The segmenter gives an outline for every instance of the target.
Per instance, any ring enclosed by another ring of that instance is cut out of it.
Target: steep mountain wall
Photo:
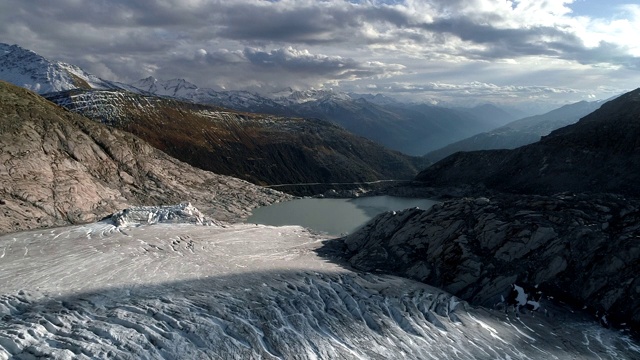
[[[284,194],[252,185],[244,181],[199,170],[170,157],[133,135],[107,127],[56,106],[32,92],[0,81],[0,233],[29,229],[94,221],[130,205],[150,205],[171,204],[189,201],[218,219],[234,219],[248,214],[250,208],[289,198]]]

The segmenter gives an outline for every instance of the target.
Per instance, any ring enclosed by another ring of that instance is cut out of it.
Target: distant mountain
[[[498,126],[503,125],[518,118],[517,115],[507,111],[495,105],[491,104],[483,104],[468,108],[464,108],[456,107],[452,109],[468,114],[473,117],[477,118],[485,122],[495,124]]]
[[[149,76],[130,85],[134,87],[145,91],[151,94],[162,96],[167,96],[179,98],[193,98],[198,91],[198,87],[195,85],[183,79],[175,79],[164,81],[159,81],[153,77]]]
[[[423,104],[403,104],[381,95],[343,93],[330,90],[313,90],[297,91],[286,89],[274,94],[269,98],[251,92],[229,91],[220,92],[210,89],[204,89],[180,79],[162,81],[152,78],[146,78],[130,85],[144,93],[149,93],[161,96],[168,96],[196,103],[220,106],[236,110],[285,116],[295,116],[320,119],[332,122],[341,126],[353,133],[367,138],[392,149],[416,156],[420,155],[471,135],[492,129],[514,119],[510,114],[492,105],[485,105],[470,109],[464,108],[452,109]]]
[[[216,173],[235,176],[259,184],[355,182],[371,181],[383,179],[410,179],[416,174],[422,160],[389,150],[373,142],[354,135],[335,125],[319,120],[261,115],[232,111],[206,105],[183,102],[174,99],[147,96],[121,91],[91,91],[76,90],[48,95],[48,99],[71,110],[108,125],[136,134],[157,148],[187,163]]]
[[[28,90],[0,81],[0,223],[0,233],[36,228],[95,221],[118,210],[134,205],[150,205],[173,204],[190,201],[218,219],[229,220],[248,215],[248,209],[288,198],[285,194],[252,185],[241,180],[200,170],[181,162],[150,146],[139,138],[123,131],[112,129],[61,108]]]
[[[31,90],[41,94],[80,88],[85,89],[109,89],[118,87],[113,83],[106,81],[86,72],[79,67],[61,62],[51,61],[31,51],[16,45],[0,44],[0,79]]]
[[[488,150],[495,149],[512,149],[538,141],[542,136],[546,136],[553,130],[575,123],[582,117],[594,111],[601,106],[603,102],[599,101],[591,102],[582,101],[577,103],[564,106],[541,115],[532,116],[518,120],[488,132],[478,134],[457,142],[448,145],[440,149],[433,151],[426,155],[427,159],[434,163],[456,152],[463,151]]]
[[[474,114],[473,110],[461,108],[454,109],[424,104],[396,104],[384,106],[384,109],[394,114],[395,118],[401,120],[394,123],[402,135],[394,138],[395,146],[401,147],[403,151],[415,155],[424,155],[429,152],[469,136],[495,128],[504,124],[504,117],[492,118],[481,112]],[[380,136],[384,136],[384,129],[380,128]]]
[[[322,90],[308,89],[310,90],[298,91],[291,91],[290,93],[282,92],[273,95],[273,99],[278,103],[287,106],[292,106],[315,102],[322,101],[348,101],[353,99],[348,94],[329,90]]]
[[[183,79],[159,80],[153,77],[149,77],[130,84],[132,87],[127,90],[143,94],[154,95],[173,98],[190,102],[218,106],[240,111],[281,115],[294,115],[294,112],[290,110],[284,105],[267,98],[251,92],[245,91],[218,91],[208,88],[200,88],[193,84]]]
[[[386,96],[381,94],[369,94],[349,93],[349,96],[353,99],[363,99],[369,102],[374,104],[383,106],[397,104],[401,103],[401,102],[391,97]]]
[[[422,104],[406,104],[382,100],[380,105],[368,100],[372,99],[380,101],[381,97],[367,96],[352,97],[343,93],[324,92],[314,94],[292,103],[288,107],[299,116],[319,118],[336,123],[351,132],[375,141],[388,147],[414,156],[423,155],[429,151],[464,137],[502,125],[507,114],[503,112],[494,118],[488,111],[474,113],[473,109],[452,109]],[[497,108],[493,108],[495,114],[501,111]]]
[[[549,194],[566,191],[575,192],[609,192],[632,196],[640,196],[640,189],[637,185],[640,179],[640,88],[608,102],[576,123],[554,131],[538,142],[512,150],[490,150],[453,154],[421,172],[416,179],[430,185],[440,185],[453,186],[461,184],[471,184],[504,191],[522,193]]]

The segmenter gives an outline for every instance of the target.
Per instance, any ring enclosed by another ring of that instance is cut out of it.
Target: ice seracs
[[[141,206],[124,209],[111,215],[110,219],[117,227],[130,226],[136,224],[148,224],[146,225],[161,223],[191,223],[201,225],[205,224],[209,225],[213,224],[213,220],[207,218],[195,207],[189,203],[182,203],[177,205],[161,206]]]

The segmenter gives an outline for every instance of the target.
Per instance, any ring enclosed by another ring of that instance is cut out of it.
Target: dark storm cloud
[[[277,41],[310,44],[328,42],[343,42],[347,41],[357,35],[364,23],[382,23],[397,26],[403,26],[409,22],[408,15],[398,10],[387,6],[379,7],[373,7],[353,4],[346,2],[329,7],[324,1],[317,2],[306,2],[307,6],[302,7],[275,5],[271,7],[266,7],[256,2],[240,2],[226,7],[223,15],[217,17],[220,30],[219,35],[238,40],[259,41]]]
[[[340,57],[312,54],[305,51],[298,51],[292,48],[279,49],[268,51],[263,51],[256,49],[246,48],[243,53],[247,60],[256,66],[268,69],[276,68],[281,69],[298,74],[307,74],[328,75],[335,79],[358,78],[378,76],[382,76],[389,72],[398,71],[404,68],[399,65],[365,62],[360,62],[353,59]]]
[[[162,63],[159,72],[169,72],[173,69],[182,69],[183,73],[174,73],[176,77],[184,77],[193,82],[200,83],[205,79],[211,79],[211,86],[218,88],[240,87],[273,91],[289,86],[303,88],[310,85],[321,86],[325,83],[346,80],[352,81],[369,78],[383,78],[401,72],[404,67],[400,65],[377,62],[359,61],[355,59],[311,53],[305,50],[297,50],[291,47],[266,51],[254,48],[246,48],[242,50],[232,51],[224,49],[216,49],[208,51],[200,49],[191,56],[177,56]],[[189,68],[188,72],[183,71]]]
[[[431,1],[432,7],[443,13],[436,14],[431,21],[425,21],[409,5],[385,5],[381,3],[337,1],[272,1],[246,0],[232,1],[122,0],[100,1],[67,0],[51,1],[22,0],[5,0],[2,9],[5,15],[0,15],[5,32],[18,25],[27,28],[42,41],[53,41],[63,48],[84,47],[95,53],[153,53],[179,45],[216,39],[264,46],[273,45],[280,47],[291,45],[302,46],[318,44],[350,48],[363,47],[379,42],[383,44],[406,41],[422,47],[428,52],[438,51],[437,43],[451,38],[438,36],[446,34],[474,44],[482,45],[485,49],[458,49],[454,55],[476,59],[495,59],[523,56],[548,56],[578,61],[586,64],[610,61],[626,66],[637,67],[637,61],[611,44],[603,45],[602,49],[587,48],[577,36],[561,28],[546,26],[508,28],[495,26],[502,18],[497,14],[484,14],[480,19],[456,14],[456,10],[472,4],[464,1]],[[374,39],[363,35],[368,26],[384,34]]]

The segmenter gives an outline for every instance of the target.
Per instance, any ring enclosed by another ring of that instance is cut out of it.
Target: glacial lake
[[[349,199],[327,199],[303,198],[254,209],[251,216],[245,222],[250,223],[279,226],[286,225],[299,225],[317,231],[336,236],[352,233],[378,214],[387,211],[396,211],[416,207],[426,210],[438,201],[426,199],[408,198],[385,196],[374,196]]]

